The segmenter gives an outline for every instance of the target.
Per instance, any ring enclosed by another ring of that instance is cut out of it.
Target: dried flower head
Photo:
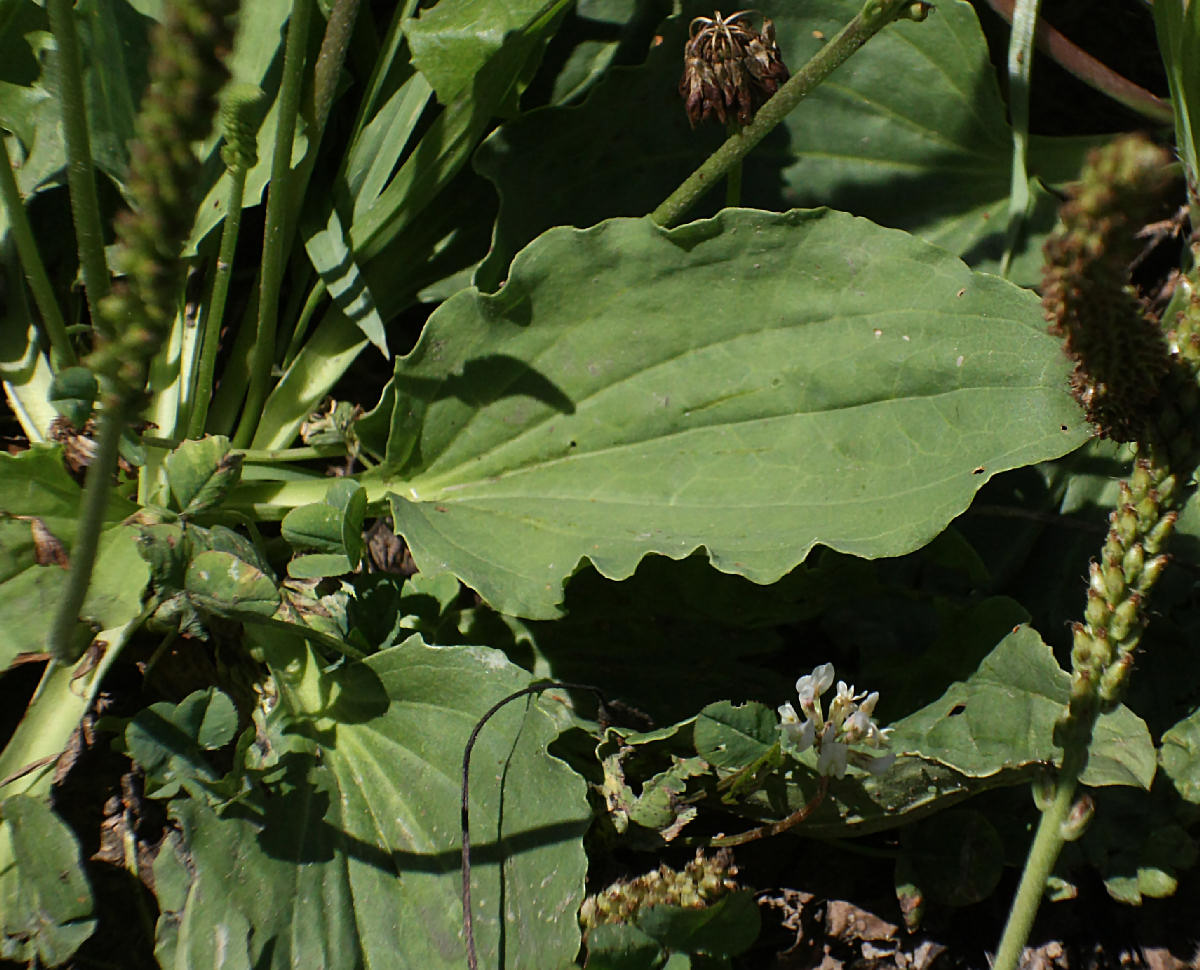
[[[741,126],[748,124],[756,110],[787,81],[789,74],[776,43],[772,21],[764,17],[761,28],[756,31],[746,21],[751,11],[739,11],[725,18],[717,10],[712,17],[697,17],[691,22],[689,40],[685,47],[685,69],[679,88],[690,123],[694,125],[715,115],[723,124],[733,115]]]

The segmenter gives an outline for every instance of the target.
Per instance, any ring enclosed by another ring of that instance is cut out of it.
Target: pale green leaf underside
[[[533,617],[555,616],[565,581],[586,557],[609,578],[625,578],[649,552],[680,558],[703,546],[717,569],[770,583],[792,568],[818,543],[865,557],[899,555],[925,544],[968,505],[977,488],[999,471],[1059,456],[1082,443],[1087,434],[1066,386],[1066,359],[1045,328],[1037,298],[903,233],[825,209],[780,214],[733,210],[667,233],[646,220],[614,219],[589,230],[552,229],[516,258],[508,284],[493,297],[466,290],[439,308],[412,354],[397,362],[390,457],[401,466],[390,480],[395,521],[422,569],[450,569],[501,610]]]

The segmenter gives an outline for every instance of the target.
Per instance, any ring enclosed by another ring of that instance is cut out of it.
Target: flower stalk
[[[179,256],[191,226],[195,206],[186,188],[197,184],[199,165],[190,145],[206,135],[216,110],[216,95],[228,76],[220,58],[232,45],[232,30],[227,18],[236,10],[236,0],[180,0],[167,6],[164,24],[155,32],[155,52],[150,66],[151,84],[138,119],[127,184],[130,196],[137,200],[137,211],[123,213],[116,221],[116,231],[123,248],[125,280],[97,305],[105,324],[96,347],[87,362],[104,387],[95,459],[88,469],[76,542],[72,551],[67,586],[53,620],[47,648],[57,663],[72,663],[81,652],[73,636],[90,582],[121,435],[144,390],[148,365],[170,330],[181,267]]]
[[[220,335],[240,228],[246,177],[257,162],[257,116],[263,97],[261,89],[252,85],[230,85],[221,108],[222,133],[226,143],[221,152],[230,178],[221,237],[211,297],[206,315],[196,379],[193,383],[193,397],[187,437],[200,438],[204,433],[214,375]]]
[[[667,228],[675,226],[697,202],[704,195],[741,160],[812,91],[878,32],[897,19],[924,19],[930,4],[911,0],[867,0],[857,15],[761,107],[747,125],[729,138],[650,215],[657,225]]]
[[[313,0],[295,0],[287,31],[282,80],[279,95],[279,109],[266,210],[263,249],[260,271],[257,327],[250,359],[249,385],[245,404],[234,439],[235,447],[249,448],[258,425],[269,388],[274,360],[280,296],[286,259],[289,215],[288,211],[292,182],[291,160],[297,119],[299,114],[308,32],[313,13]]]
[[[1196,431],[1200,418],[1200,305],[1194,276],[1181,284],[1189,298],[1167,339],[1126,282],[1135,231],[1163,197],[1169,155],[1142,139],[1123,139],[1090,156],[1087,172],[1062,210],[1062,226],[1046,244],[1047,266],[1043,302],[1052,331],[1065,337],[1064,347],[1076,364],[1072,389],[1101,435],[1134,442],[1137,456],[1131,477],[1121,484],[1118,505],[1109,516],[1109,530],[1099,560],[1091,563],[1084,618],[1073,626],[1072,673],[1068,706],[1055,725],[1055,744],[1063,748],[1062,763],[1042,815],[994,964],[996,970],[1016,970],[1048,879],[1064,843],[1081,835],[1091,814],[1091,799],[1076,796],[1098,716],[1114,709],[1123,698],[1145,626],[1147,598],[1167,565],[1165,550],[1185,495],[1185,486],[1200,462]]]

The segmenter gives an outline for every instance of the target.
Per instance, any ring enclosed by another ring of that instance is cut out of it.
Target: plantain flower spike
[[[732,117],[740,127],[748,124],[757,110],[788,80],[789,74],[776,43],[772,21],[764,17],[761,28],[757,31],[746,22],[751,11],[739,11],[726,18],[718,10],[712,17],[697,17],[691,22],[688,42],[685,47],[685,69],[678,89],[685,102],[685,110],[692,126],[713,116],[725,125]]]
[[[1130,134],[1092,152],[1080,180],[1061,209],[1061,223],[1045,245],[1046,265],[1043,287],[1043,304],[1051,332],[1064,338],[1064,348],[1075,365],[1071,380],[1072,392],[1102,436],[1125,442],[1142,438],[1157,412],[1156,399],[1169,368],[1170,354],[1161,326],[1129,282],[1128,268],[1145,244],[1135,236],[1140,227],[1160,215],[1173,184],[1169,153],[1142,136]]]

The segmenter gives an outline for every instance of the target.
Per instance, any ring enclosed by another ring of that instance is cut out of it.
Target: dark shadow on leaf
[[[530,397],[564,414],[574,414],[575,404],[558,385],[524,361],[505,354],[493,354],[467,360],[460,372],[443,379],[415,377],[397,373],[394,384],[398,394],[429,403],[453,397],[472,407],[480,408],[508,397]]]
[[[461,856],[458,846],[440,852],[424,853],[381,845],[352,835],[326,818],[336,797],[319,785],[318,760],[311,755],[293,752],[284,756],[267,781],[260,779],[252,794],[225,807],[224,816],[249,821],[259,829],[259,847],[269,856],[295,864],[329,862],[337,852],[386,872],[401,875],[407,872],[438,874],[459,869]],[[472,863],[475,867],[497,865],[514,856],[546,846],[581,839],[590,820],[567,821],[532,827],[487,842],[477,834],[501,824],[502,807],[497,815],[487,819],[473,815]]]

